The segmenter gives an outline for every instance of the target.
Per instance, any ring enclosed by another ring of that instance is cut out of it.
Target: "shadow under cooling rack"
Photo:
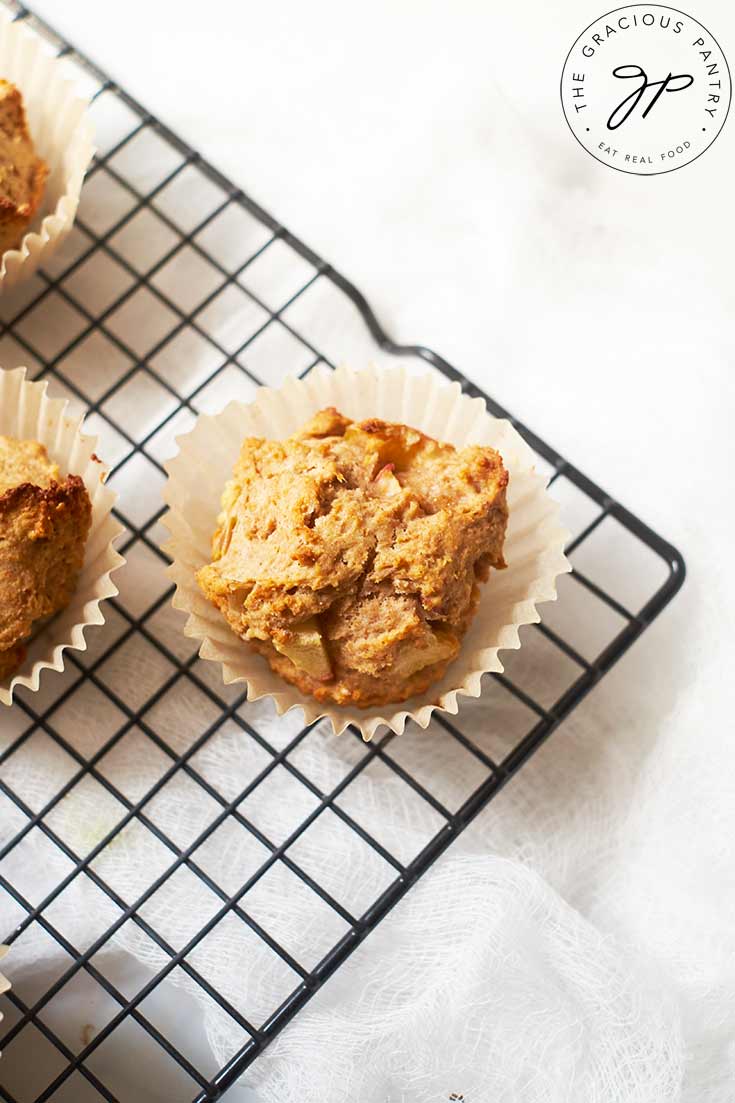
[[[486,677],[482,699],[465,703],[458,718],[435,717],[428,734],[412,729],[364,744],[354,732],[334,741],[318,724],[305,728],[228,686],[182,634],[159,548],[163,464],[197,415],[324,363],[388,363],[399,356],[454,380],[501,418],[508,413],[433,351],[393,344],[359,291],[24,8],[4,5],[56,49],[91,96],[99,151],[84,188],[77,223],[64,249],[48,267],[0,301],[0,364],[22,364],[83,413],[113,471],[127,562],[103,627],[91,631],[89,651],[68,654],[67,668],[3,715],[0,737],[0,906],[12,980],[0,1026],[0,1097],[10,1102],[219,1098],[648,626],[681,586],[685,568],[678,552],[513,417],[550,479],[573,537],[568,550],[574,566],[541,624],[527,627],[503,674]],[[247,950],[248,970],[240,976],[221,967],[230,946]],[[392,796],[393,822],[374,816],[375,787]],[[213,1044],[190,1026],[199,1015]],[[300,922],[279,922],[284,907]]]

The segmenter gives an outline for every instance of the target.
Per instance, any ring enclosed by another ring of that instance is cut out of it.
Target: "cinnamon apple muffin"
[[[0,680],[12,675],[25,658],[24,642],[30,635],[37,620],[57,612],[68,604],[84,559],[85,546],[91,523],[91,502],[83,480],[74,474],[61,478],[58,466],[50,461],[45,447],[38,442],[0,436]]]
[[[18,247],[41,203],[49,168],[42,159],[37,156],[32,138],[28,128],[22,96],[17,87],[6,80],[0,79],[0,254]]]
[[[458,450],[404,425],[371,419],[356,423],[332,408],[324,410],[284,442],[246,438],[225,491],[212,544],[212,562],[198,571],[197,580],[204,594],[222,613],[232,629],[262,655],[281,677],[320,700],[365,707],[401,701],[424,691],[441,676],[457,653],[478,601],[478,583],[487,579],[490,569],[504,567],[503,546],[507,520],[506,489],[509,478],[499,454],[490,447],[469,446]]]

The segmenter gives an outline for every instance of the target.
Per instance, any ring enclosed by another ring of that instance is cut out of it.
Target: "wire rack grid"
[[[63,971],[27,986],[15,976],[0,1030],[0,1097],[10,1103],[143,1098],[143,1089],[115,1082],[114,1066],[100,1054],[131,1043],[125,1029],[133,1022],[164,1058],[173,1078],[161,1097],[202,1101],[218,1099],[650,624],[684,581],[681,555],[513,417],[549,475],[575,535],[568,548],[575,572],[561,581],[559,602],[527,634],[504,674],[492,675],[471,721],[436,716],[429,737],[469,763],[465,791],[445,797],[436,778],[422,771],[413,734],[385,736],[359,748],[338,784],[326,792],[299,766],[298,749],[320,735],[318,725],[296,730],[290,720],[267,724],[237,687],[226,687],[182,637],[159,549],[163,463],[199,412],[218,409],[233,397],[249,399],[257,386],[347,359],[352,364],[402,356],[439,371],[504,418],[508,413],[430,349],[393,344],[358,290],[201,158],[67,43],[19,4],[4,3],[67,61],[91,95],[99,151],[86,181],[77,223],[64,250],[48,267],[0,302],[0,363],[9,368],[21,363],[87,415],[88,430],[99,434],[120,498],[118,516],[127,531],[120,548],[128,561],[119,599],[109,602],[106,625],[91,632],[88,652],[68,652],[65,675],[47,678],[38,694],[23,694],[0,724],[0,881],[12,921],[0,934],[12,946],[31,936],[53,940],[66,954]],[[286,964],[293,985],[280,1002],[254,1019],[211,983],[195,964],[195,949],[226,919],[234,917]],[[342,923],[341,933],[310,966],[271,932],[249,904],[253,888],[274,867],[284,868]],[[328,812],[386,866],[385,886],[357,909],[315,879],[298,859],[295,844]],[[349,811],[349,789],[378,764],[434,812],[436,827],[415,855],[399,855]],[[185,1048],[154,999],[176,969],[241,1030],[242,1042],[221,1067]],[[145,917],[145,903],[184,866],[216,896],[217,907],[182,945],[173,946]],[[156,837],[169,861],[135,899],[125,899],[94,865],[132,823]],[[218,792],[200,766],[200,753],[228,723],[263,752],[265,764],[234,794]],[[281,768],[311,795],[313,807],[283,840],[272,839],[250,810],[253,795]],[[151,810],[157,794],[179,777],[212,800],[214,811],[204,829],[184,845],[162,830]],[[90,845],[65,837],[53,815],[83,784],[93,782],[121,807],[117,823]],[[236,824],[263,846],[265,857],[240,885],[223,887],[207,872],[203,848],[225,824]],[[110,903],[110,922],[89,945],[79,946],[54,918],[54,904],[79,880],[94,886]],[[166,963],[132,987],[100,966],[100,953],[129,922],[157,946]],[[72,1038],[51,1012],[55,1000],[80,979],[112,1006],[104,1023]],[[108,765],[116,748],[137,737],[161,754],[161,776],[142,793],[127,794]],[[65,870],[32,899],[20,871],[30,838],[66,858]],[[42,741],[56,755],[32,795],[15,782],[14,764]],[[182,750],[162,719],[177,693],[199,701],[189,742]],[[90,695],[109,704],[109,723],[90,750],[73,737],[84,721]],[[608,586],[610,560],[621,553],[641,564],[629,573],[626,594]],[[541,695],[534,677],[536,647],[554,678]],[[137,678],[123,677],[121,656],[138,655]]]

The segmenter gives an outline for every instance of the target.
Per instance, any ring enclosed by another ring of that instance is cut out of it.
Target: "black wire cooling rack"
[[[38,694],[20,694],[14,708],[0,715],[0,879],[12,920],[2,935],[12,948],[6,966],[13,979],[0,1026],[0,1097],[9,1102],[147,1099],[146,1090],[107,1082],[100,1047],[117,1046],[137,1061],[139,1047],[124,1030],[134,1022],[176,1074],[169,1090],[161,1070],[156,1074],[160,1099],[217,1100],[640,635],[681,586],[685,568],[680,554],[518,421],[510,417],[549,473],[574,536],[568,549],[575,571],[561,580],[559,602],[544,608],[544,623],[525,629],[523,650],[512,654],[505,673],[487,677],[481,704],[452,720],[437,715],[425,740],[442,741],[469,763],[466,790],[450,804],[408,753],[413,736],[377,738],[361,749],[335,788],[325,792],[300,768],[297,750],[316,735],[313,727],[272,736],[236,687],[224,687],[180,634],[158,544],[163,468],[175,434],[185,431],[199,411],[221,408],[232,397],[248,398],[258,384],[345,360],[354,365],[396,355],[424,362],[484,401],[495,416],[511,416],[435,352],[391,342],[360,292],[24,7],[5,4],[64,57],[90,91],[99,152],[85,184],[78,221],[65,249],[45,270],[0,301],[0,363],[9,368],[21,363],[86,412],[121,496],[118,515],[127,530],[121,549],[128,560],[119,600],[108,602],[105,627],[92,630],[87,653],[67,652],[65,674],[47,675]],[[193,952],[225,919],[234,917],[290,968],[294,986],[282,1001],[254,1022],[199,972]],[[343,923],[344,932],[312,967],[305,966],[249,910],[250,892],[275,865],[286,868]],[[295,843],[329,810],[386,865],[388,884],[357,912],[300,866]],[[411,860],[399,856],[347,811],[349,788],[378,764],[436,813],[437,828]],[[148,1011],[153,996],[177,968],[241,1030],[242,1044],[220,1069],[178,1044],[175,1032]],[[176,949],[146,920],[144,904],[184,866],[217,896],[216,911]],[[93,864],[132,822],[155,836],[171,861],[135,899],[124,899]],[[218,792],[194,758],[227,722],[265,753],[265,765],[235,797]],[[283,841],[273,840],[251,814],[248,799],[281,766],[312,796],[313,808]],[[66,797],[92,782],[122,806],[120,821],[90,848],[72,846],[54,816]],[[221,887],[205,871],[202,846],[226,823],[235,823],[265,847],[265,858],[242,885]],[[174,777],[211,797],[216,809],[205,829],[184,846],[156,825],[150,803]],[[97,966],[98,954],[125,923],[133,923],[163,953],[166,965],[138,982],[114,980]],[[91,944],[80,946],[56,918],[55,905],[79,878],[95,886],[109,902],[110,921]],[[124,793],[107,767],[110,751],[140,735],[165,761],[160,777],[143,793]],[[13,945],[32,937],[54,940],[67,963],[54,975],[28,979],[13,972]],[[162,719],[177,693],[196,693],[193,737],[182,753]],[[66,872],[49,877],[40,897],[25,888],[24,855],[45,852],[62,853]],[[82,979],[88,1016],[78,1034],[62,1027],[53,1001]],[[91,695],[109,705],[106,724],[91,749],[75,740]],[[25,791],[14,765],[42,742],[54,750],[49,767],[41,755],[33,795]],[[123,679],[123,658],[138,650],[140,679]],[[102,1026],[95,1025],[93,991],[112,1004]],[[610,565],[623,559],[631,565],[622,581]],[[555,673],[538,691],[538,669]],[[32,837],[43,847],[24,851]]]

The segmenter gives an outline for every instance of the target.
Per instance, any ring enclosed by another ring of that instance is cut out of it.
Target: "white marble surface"
[[[733,936],[724,905],[733,901],[732,698],[730,619],[735,593],[730,557],[735,532],[732,519],[733,307],[732,255],[735,239],[731,200],[735,152],[735,119],[701,159],[670,175],[642,178],[609,171],[581,150],[565,126],[557,93],[560,70],[571,41],[605,6],[588,1],[498,3],[376,0],[368,6],[325,0],[263,4],[129,1],[117,11],[91,0],[38,1],[34,7],[166,122],[362,287],[394,335],[434,346],[682,549],[691,573],[682,595],[610,677],[607,690],[586,704],[583,719],[592,731],[614,701],[618,723],[638,732],[629,771],[657,774],[661,799],[648,801],[641,830],[667,853],[659,878],[637,887],[632,867],[627,915],[615,919],[645,949],[681,1000],[693,1044],[719,1069],[718,1036],[694,1021],[699,992],[733,983]],[[721,0],[686,5],[735,59],[735,7]],[[626,787],[609,824],[611,841],[621,837],[637,792]],[[654,926],[662,914],[672,929],[659,939]]]

